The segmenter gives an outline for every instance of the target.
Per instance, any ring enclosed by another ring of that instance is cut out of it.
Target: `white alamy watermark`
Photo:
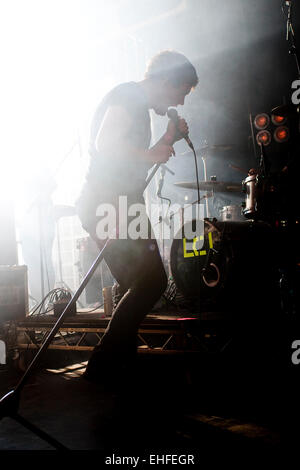
[[[137,203],[128,205],[128,201],[127,196],[120,196],[118,200],[118,206],[107,203],[101,204],[97,207],[96,216],[98,220],[96,228],[97,237],[102,240],[107,238],[116,239],[147,239],[155,237],[155,229],[159,231],[161,238],[168,240],[184,238],[192,241],[197,237],[204,234],[204,204],[187,204],[183,205],[177,204],[151,204],[147,211],[145,204]],[[148,222],[150,218],[152,225]],[[158,221],[153,223],[156,219]]]
[[[300,103],[300,81],[299,79],[293,81],[291,86],[295,91],[292,93],[291,100],[294,105],[299,105]]]

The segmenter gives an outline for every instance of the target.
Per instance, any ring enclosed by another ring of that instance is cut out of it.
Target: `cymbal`
[[[285,104],[276,107],[271,110],[271,112],[273,115],[285,117],[289,117],[293,116],[298,115],[298,109],[295,105],[289,104]]]
[[[209,145],[205,146],[195,149],[195,152],[197,156],[208,155],[208,154],[214,156],[233,149],[235,145],[227,144],[220,144],[216,145]],[[187,156],[193,155],[193,151],[188,151],[183,153],[180,155]]]
[[[244,168],[242,168],[236,165],[230,163],[229,162],[228,167],[234,170],[243,174],[248,174],[248,170],[247,170]]]
[[[199,181],[199,189],[203,191],[227,192],[242,192],[242,185],[237,183],[232,182],[212,181]],[[197,190],[198,189],[197,184],[197,182],[177,182],[173,185],[180,187],[188,189],[193,189]]]
[[[226,151],[233,149],[234,146],[233,145],[225,144],[220,144],[216,145],[210,145],[204,146],[198,149],[196,149],[200,152],[221,151],[219,152]]]

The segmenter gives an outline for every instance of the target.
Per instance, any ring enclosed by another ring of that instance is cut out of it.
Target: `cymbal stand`
[[[167,167],[165,165],[161,165],[161,173],[160,178],[158,184],[157,195],[161,202],[160,209],[159,221],[160,223],[160,241],[162,252],[162,256],[163,266],[165,263],[165,242],[164,225],[164,221],[168,214],[169,208],[171,204],[171,200],[168,198],[162,196],[161,193],[163,187],[166,170]],[[164,208],[163,202],[164,200],[168,201],[168,207],[167,211],[165,215],[163,214]]]
[[[204,172],[204,181],[206,182],[208,181],[207,176],[207,172],[206,159],[207,157],[204,153],[202,157]],[[206,206],[206,217],[208,218],[210,217],[210,213],[208,201],[208,191],[206,191],[206,196],[205,200]]]

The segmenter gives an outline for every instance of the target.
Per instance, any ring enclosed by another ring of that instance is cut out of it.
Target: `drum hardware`
[[[258,219],[270,222],[275,220],[279,217],[284,217],[282,210],[280,201],[284,195],[284,190],[281,186],[279,174],[265,174],[266,169],[264,165],[262,172],[254,169],[249,170],[248,177],[242,181],[242,187],[245,195],[245,199],[242,212],[245,217],[248,218],[257,220]]]
[[[207,280],[205,276],[205,271],[202,275],[203,280],[206,286],[211,287],[216,287],[220,281],[220,273],[219,269],[216,264],[212,263],[211,262],[209,266],[214,268],[214,269],[217,274],[217,279],[213,280]]]
[[[207,168],[206,163],[207,153],[204,152],[202,155],[203,166],[204,172],[204,179],[206,183],[208,181],[207,174]],[[206,217],[209,217],[210,215],[209,210],[209,206],[208,199],[207,197],[205,201],[206,211]],[[198,193],[199,195],[200,187],[200,183],[197,177],[197,185]],[[206,190],[206,195],[208,195],[208,190]],[[200,197],[199,198],[200,200]]]
[[[160,223],[159,228],[159,238],[161,249],[162,257],[162,261],[164,265],[165,263],[165,244],[164,229],[164,225],[162,222],[166,220],[168,216],[169,209],[171,204],[171,200],[168,198],[161,195],[162,190],[164,183],[164,181],[166,170],[173,174],[174,175],[175,173],[170,170],[164,165],[162,164],[160,168],[160,177],[158,183],[157,193],[156,193],[161,202],[160,208],[159,221],[158,223]],[[168,206],[165,216],[163,213],[163,201],[167,201],[168,202]],[[170,219],[166,221],[170,226]]]
[[[211,287],[216,287],[218,284],[220,280],[220,273],[219,269],[216,264],[211,262],[212,258],[213,258],[213,254],[218,254],[218,253],[214,248],[210,248],[208,254],[204,267],[202,269],[202,278],[206,286]],[[217,273],[217,278],[215,279],[213,275],[213,279],[206,279],[205,275],[208,275],[213,273],[211,272]]]
[[[203,162],[204,176],[204,183],[208,183],[206,160],[209,156],[218,156],[224,152],[231,150],[233,147],[233,145],[229,144],[207,145],[205,140],[205,145],[199,148],[195,152],[186,152],[181,155],[188,155],[196,157],[199,156],[197,155],[201,156]],[[201,185],[198,181],[198,174],[197,177],[197,181],[193,187],[189,189],[196,189],[198,192],[198,199],[200,199],[200,190],[208,192],[213,190],[215,188],[207,187],[201,187]],[[206,217],[210,217],[210,210],[209,205],[207,197],[205,203],[206,211]],[[195,157],[195,163],[196,159]]]
[[[181,155],[186,156],[194,156],[196,167],[196,175],[197,181],[193,187],[191,188],[184,186],[188,189],[196,189],[198,192],[198,198],[200,201],[200,190],[208,192],[214,190],[214,188],[201,185],[198,180],[197,159],[198,153],[201,158],[203,162],[204,176],[204,183],[208,183],[206,160],[209,157],[222,155],[223,153],[233,149],[234,146],[231,144],[221,144],[207,145],[207,141],[204,141],[205,145],[195,150],[182,153]],[[209,204],[207,196],[205,201],[206,213],[206,217],[210,218],[210,209]],[[205,195],[208,196],[208,194]]]
[[[223,197],[225,196],[221,193],[216,193],[218,194],[214,194],[213,204],[213,208],[217,218],[220,218],[221,211],[225,206],[229,206],[231,203],[231,199],[227,198],[229,197]]]
[[[243,191],[246,196],[244,203],[243,213],[246,218],[256,219],[262,215],[259,207],[259,203],[262,199],[263,193],[262,188],[261,179],[258,172],[252,172],[242,183]]]
[[[212,176],[210,181],[199,181],[199,189],[207,192],[205,196],[206,202],[206,215],[209,219],[210,214],[208,206],[208,198],[212,197],[215,202],[215,193],[221,194],[222,193],[242,193],[242,186],[240,183],[228,182],[216,181],[216,177]],[[229,219],[237,221],[238,220],[243,220],[241,210],[238,206],[231,206],[227,205],[222,207],[222,220],[227,220]],[[177,182],[173,184],[179,187],[183,187],[189,189],[197,189],[197,182]]]
[[[198,204],[204,199],[210,198],[213,197],[213,193],[212,192],[201,196],[200,200],[196,200],[189,204],[184,206],[185,207],[180,207],[180,209],[175,212],[171,212],[169,217],[170,221],[174,216],[180,212],[181,212],[181,221],[183,224],[183,218],[184,210],[186,210],[196,204]],[[158,223],[159,225],[160,221],[155,224],[154,223],[154,228]]]

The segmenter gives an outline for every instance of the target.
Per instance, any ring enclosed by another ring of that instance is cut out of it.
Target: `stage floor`
[[[263,452],[273,457],[280,447],[279,425],[273,413],[274,409],[261,391],[258,396],[248,377],[242,373],[237,380],[236,375],[213,360],[208,361],[210,367],[192,364],[198,380],[187,381],[184,362],[177,356],[139,356],[134,378],[129,378],[118,392],[104,390],[101,385],[88,383],[81,377],[86,365],[86,361],[63,365],[43,368],[30,377],[22,392],[19,413],[31,422],[54,437],[70,450],[83,451],[99,451],[98,465],[103,463],[104,459],[112,454],[124,456],[133,455],[146,459],[151,454],[193,454],[199,465],[207,456],[212,463],[218,452],[223,457],[228,456],[232,459],[241,450],[246,458]],[[51,451],[51,446],[7,416],[0,423],[0,450]],[[0,390],[2,395],[14,387],[21,375],[20,371],[10,367],[1,372]]]
[[[80,311],[76,316],[67,318],[35,372],[28,380],[21,395],[20,414],[64,444],[68,449],[80,451],[99,451],[99,463],[103,464],[105,456],[118,455],[134,455],[147,457],[151,453],[170,454],[187,453],[195,455],[199,464],[205,455],[212,459],[218,454],[232,456],[240,449],[249,457],[264,452],[273,457],[280,448],[279,410],[280,396],[278,365],[273,346],[275,338],[269,322],[265,327],[253,317],[234,324],[228,318],[209,313],[201,318],[179,312],[148,315],[141,325],[139,333],[139,352],[134,370],[126,377],[119,390],[110,390],[88,382],[82,377],[91,351],[103,333],[109,320],[101,310],[90,313]],[[52,314],[29,317],[9,325],[12,350],[15,356],[0,373],[0,391],[2,396],[16,385],[56,320]],[[0,447],[4,450],[50,450],[52,447],[7,416],[0,422]],[[272,345],[272,363],[269,352]]]

